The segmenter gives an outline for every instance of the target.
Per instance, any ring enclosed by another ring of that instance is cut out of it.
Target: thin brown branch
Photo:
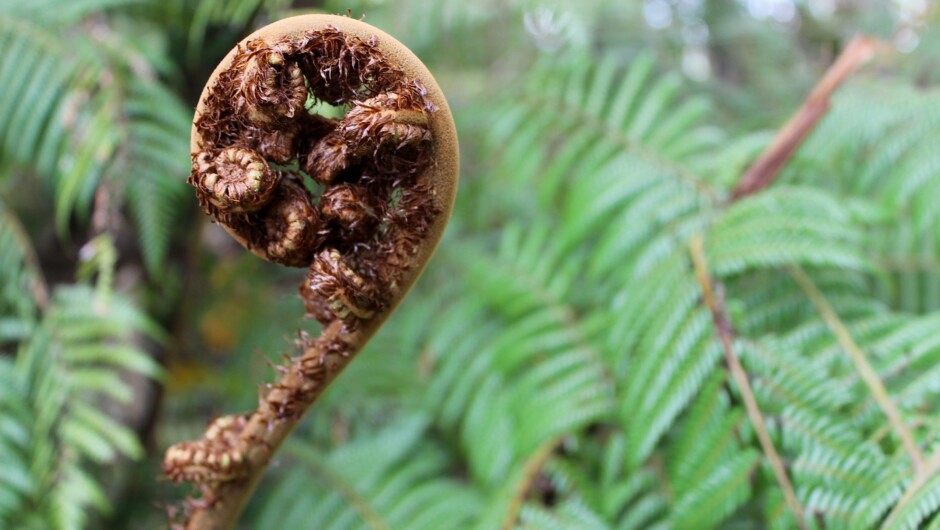
[[[743,175],[731,196],[732,201],[757,192],[771,184],[792,155],[814,128],[830,106],[830,98],[834,91],[860,66],[871,59],[879,45],[879,41],[861,36],[853,38],[817,84],[802,105],[778,132],[773,141]]]
[[[702,289],[703,301],[711,313],[714,326],[724,349],[725,359],[730,372],[741,393],[750,420],[755,429],[762,449],[770,464],[787,503],[794,514],[798,525],[803,530],[807,528],[802,507],[799,502],[781,459],[766,428],[764,418],[750,385],[748,375],[734,352],[733,342],[734,336],[731,323],[724,303],[721,285],[715,286],[708,271],[702,236],[698,233],[689,242],[696,277]]]
[[[865,354],[852,337],[848,329],[820,290],[804,271],[799,266],[791,266],[789,270],[790,274],[812,302],[821,317],[836,337],[839,344],[849,357],[860,377],[869,389],[874,399],[885,415],[912,461],[916,473],[920,473],[925,465],[924,456],[915,441],[912,433],[905,423],[899,410],[891,398],[883,382],[869,362]]]
[[[525,499],[541,469],[557,447],[562,442],[562,437],[555,437],[543,443],[527,460],[522,470],[520,478],[514,490],[513,495],[509,502],[501,529],[510,530],[514,528]]]

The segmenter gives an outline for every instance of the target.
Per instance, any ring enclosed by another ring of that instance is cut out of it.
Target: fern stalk
[[[859,35],[851,41],[827,71],[798,110],[779,130],[772,143],[747,170],[732,193],[732,201],[754,193],[769,185],[803,141],[829,109],[831,95],[856,69],[872,58],[881,41]]]
[[[891,398],[883,382],[867,359],[865,354],[852,337],[848,329],[820,290],[804,271],[799,266],[790,266],[789,273],[806,294],[829,328],[835,335],[840,345],[850,358],[859,375],[868,387],[874,399],[887,418],[912,461],[916,473],[920,473],[925,467],[924,456],[916,443],[910,430],[904,421],[899,410]]]
[[[701,287],[704,302],[711,313],[714,326],[718,334],[723,347],[728,368],[740,391],[750,420],[755,429],[761,446],[771,466],[787,502],[794,514],[801,530],[807,529],[803,511],[782,461],[766,428],[765,421],[750,384],[748,376],[734,352],[732,325],[723,301],[721,292],[715,288],[708,270],[702,235],[697,233],[689,242],[690,252],[693,261],[696,277]]]
[[[522,470],[521,476],[508,505],[506,513],[501,530],[512,530],[521,511],[526,497],[539,472],[563,439],[562,437],[556,437],[545,442],[536,450],[526,462]]]
[[[771,144],[747,170],[732,193],[732,200],[736,200],[744,196],[752,194],[769,185],[809,133],[816,125],[829,108],[831,95],[857,68],[872,58],[879,45],[879,41],[859,35],[851,41],[827,71],[798,110],[779,131]]]

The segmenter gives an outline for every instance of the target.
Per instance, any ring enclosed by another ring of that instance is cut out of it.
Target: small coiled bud
[[[303,267],[309,265],[315,250],[322,244],[321,225],[318,214],[302,184],[291,179],[285,179],[278,191],[278,196],[265,211],[265,229],[266,253],[270,261],[289,266]]]
[[[230,481],[244,475],[247,470],[243,452],[238,446],[238,437],[248,420],[245,416],[222,416],[211,422],[204,437],[195,441],[183,442],[168,448],[163,464],[164,473],[174,482],[195,481],[202,483]]]
[[[214,207],[224,212],[241,213],[254,211],[266,204],[272,196],[278,181],[278,174],[270,168],[265,159],[249,149],[231,147],[222,150],[213,160],[208,153],[199,153],[193,161],[196,170],[194,183],[204,199]]]
[[[354,323],[356,319],[370,319],[380,307],[375,289],[353,270],[336,249],[327,249],[317,254],[301,290],[308,312],[323,324],[338,319],[350,324]]]
[[[366,186],[343,183],[329,187],[321,196],[320,202],[322,215],[324,219],[338,224],[348,231],[357,232],[371,228],[377,220],[375,209],[370,205],[370,195]]]
[[[309,94],[303,74],[298,63],[285,61],[285,50],[280,47],[269,47],[259,43],[245,56],[241,58],[243,71],[238,93],[242,99],[243,111],[248,120],[255,126],[264,129],[271,129],[287,123],[297,115],[303,112]]]

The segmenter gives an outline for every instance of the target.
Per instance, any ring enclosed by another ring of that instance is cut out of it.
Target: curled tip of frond
[[[203,496],[187,500],[182,513],[188,528],[229,528],[271,455],[315,399],[363,345],[413,281],[443,229],[441,205],[450,206],[456,186],[458,155],[452,119],[431,101],[447,106],[421,63],[393,38],[379,40],[368,26],[338,17],[327,17],[335,26],[314,15],[284,20],[263,29],[236,48],[206,86],[193,126],[191,180],[204,210],[249,250],[271,262],[310,269],[299,290],[308,315],[325,326],[316,340],[301,333],[297,342],[304,352],[278,368],[279,382],[264,386],[258,409],[253,414],[213,424],[204,438],[172,446],[165,457],[164,470],[172,480],[196,482]],[[311,111],[319,101],[350,109],[342,120],[319,116]],[[308,176],[318,185],[316,195],[304,184]],[[431,95],[417,77],[431,83]]]
[[[279,179],[278,173],[272,170],[266,160],[257,153],[250,150],[234,147],[222,149],[214,158],[209,152],[202,152],[195,156],[193,161],[194,173],[191,182],[199,190],[204,206],[208,209],[233,213],[243,213],[256,210],[268,202],[273,195]]]
[[[272,262],[312,269],[301,292],[310,315],[325,324],[340,318],[351,330],[357,321],[369,319],[392,301],[399,278],[416,263],[417,247],[434,215],[433,188],[423,176],[431,164],[429,114],[437,110],[420,81],[409,77],[383,54],[376,38],[360,39],[331,26],[277,39],[254,38],[238,48],[228,69],[220,72],[203,101],[204,108],[195,121],[201,152],[195,154],[190,182],[196,187],[202,206],[251,250]],[[300,178],[272,168],[271,164],[288,165],[296,163],[325,188],[318,200],[304,187]],[[310,113],[306,106],[311,100],[352,107],[342,120],[333,120]]]

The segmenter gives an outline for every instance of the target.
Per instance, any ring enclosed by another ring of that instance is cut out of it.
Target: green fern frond
[[[447,311],[436,313],[439,324],[429,337],[429,351],[448,354],[437,359],[428,395],[442,425],[457,429],[473,477],[484,484],[493,484],[545,442],[565,433],[576,433],[585,426],[609,415],[613,408],[611,383],[603,360],[611,356],[602,353],[594,335],[599,328],[577,308],[576,294],[578,258],[560,251],[550,229],[523,232],[520,227],[506,227],[493,254],[476,244],[478,259],[454,267],[466,267],[465,285],[451,285],[464,291],[472,286],[473,296],[462,295],[457,307],[451,294],[442,297]],[[465,330],[471,325],[490,332],[467,337]]]
[[[644,164],[706,192],[710,189],[704,180],[680,162],[715,146],[720,137],[715,130],[701,126],[709,106],[702,100],[679,101],[677,92],[679,87],[675,78],[652,79],[652,58],[645,56],[639,59],[624,73],[622,63],[612,58],[594,61],[574,53],[560,58],[553,57],[534,66],[522,91],[504,104],[496,114],[488,144],[499,160],[493,174],[506,176],[520,186],[520,196],[524,195],[524,188],[537,183],[538,204],[549,207],[570,191],[577,192],[583,189],[581,180],[603,167],[619,153],[625,153]]]
[[[28,2],[19,2],[15,0],[0,0],[0,11],[27,19],[49,24],[72,24],[90,15],[117,9],[144,5],[154,0],[75,0],[65,3],[55,0],[39,0]]]
[[[572,499],[568,499],[549,510],[529,504],[525,505],[522,509],[519,522],[516,526],[516,530],[610,530],[610,526],[603,521],[598,514],[594,513],[583,504]]]
[[[105,396],[130,396],[127,384],[114,376],[117,369],[126,369],[157,377],[162,369],[145,353],[130,345],[131,333],[150,332],[153,336],[156,328],[132,306],[116,295],[106,307],[90,288],[76,286],[57,290],[48,310],[30,338],[21,344],[15,363],[0,363],[3,379],[9,383],[0,394],[0,407],[4,412],[4,425],[0,432],[0,448],[10,469],[9,479],[0,483],[0,521],[6,527],[67,530],[84,528],[89,505],[106,512],[108,505],[98,481],[86,470],[90,465],[111,462],[119,455],[140,457],[142,450],[135,433],[98,409]]]
[[[170,231],[182,197],[183,181],[188,172],[186,132],[189,128],[189,114],[177,98],[150,78],[153,73],[139,50],[113,49],[111,44],[71,26],[93,7],[125,7],[145,2],[87,0],[75,4],[72,9],[47,9],[62,15],[48,19],[47,10],[8,7],[0,23],[0,43],[11,50],[0,59],[0,71],[9,84],[0,99],[0,112],[12,118],[0,125],[0,153],[4,153],[4,165],[32,169],[55,187],[55,219],[60,233],[65,233],[74,211],[86,219],[95,189],[100,185],[108,186],[115,202],[120,201],[119,190],[128,189],[134,214],[140,226],[144,252],[149,269],[156,273],[167,249]],[[74,33],[66,45],[59,37],[63,31]]]
[[[45,283],[38,265],[31,243],[17,216],[0,199],[0,343],[15,342],[25,339],[34,325],[38,306],[45,303]]]
[[[835,197],[815,189],[776,187],[748,200],[740,201],[724,212],[710,233],[707,247],[711,268],[716,275],[723,276],[741,272],[750,268],[761,268],[793,264],[856,270],[871,268],[863,253],[864,227],[853,221],[853,212]]]
[[[671,513],[674,527],[678,529],[705,529],[714,528],[747,500],[751,493],[750,478],[760,460],[760,453],[753,448],[735,454],[726,460],[702,482],[697,484],[685,495],[679,498]]]
[[[750,498],[752,475],[760,460],[760,453],[754,448],[742,447],[738,440],[744,416],[744,410],[731,406],[725,388],[725,374],[717,371],[701,389],[679,427],[677,436],[669,445],[667,468],[675,499],[670,510],[670,517],[675,528],[715,528],[736,509]]]
[[[852,84],[836,98],[832,109],[798,154],[792,165],[797,169],[786,173],[789,180],[803,180],[820,173],[827,174],[826,184],[837,193],[864,198],[881,208],[881,223],[870,239],[867,251],[890,276],[888,288],[879,291],[878,295],[898,309],[925,312],[940,308],[939,276],[934,265],[939,233],[936,229],[939,218],[932,198],[940,188],[940,160],[932,140],[940,129],[940,114],[936,111],[940,97],[935,90],[926,90],[883,81]]]
[[[715,367],[721,355],[718,343],[713,340],[709,314],[698,305],[698,289],[689,267],[680,256],[676,255],[668,261],[660,264],[657,270],[644,280],[662,290],[658,296],[646,298],[641,292],[622,309],[623,314],[632,316],[630,324],[624,323],[623,348],[632,355],[624,385],[620,413],[628,439],[627,464],[633,468],[640,465],[648,458],[656,443],[692,398]]]
[[[293,442],[287,452],[302,466],[286,474],[272,490],[270,499],[256,521],[256,526],[265,528],[384,529],[405,527],[419,529],[466,528],[480,511],[482,499],[472,490],[451,479],[438,478],[447,462],[439,448],[420,439],[426,434],[427,421],[416,416],[370,439],[360,439],[325,454],[302,442]],[[315,507],[296,502],[294,495],[298,490],[308,492],[320,499]]]
[[[188,172],[189,147],[187,137],[179,133],[188,129],[191,119],[185,108],[162,86],[135,79],[130,83],[125,112],[129,120],[128,133],[130,145],[124,163],[114,171],[127,172],[127,198],[140,233],[139,239],[148,270],[156,274],[162,269],[174,224],[186,196],[185,176]]]

